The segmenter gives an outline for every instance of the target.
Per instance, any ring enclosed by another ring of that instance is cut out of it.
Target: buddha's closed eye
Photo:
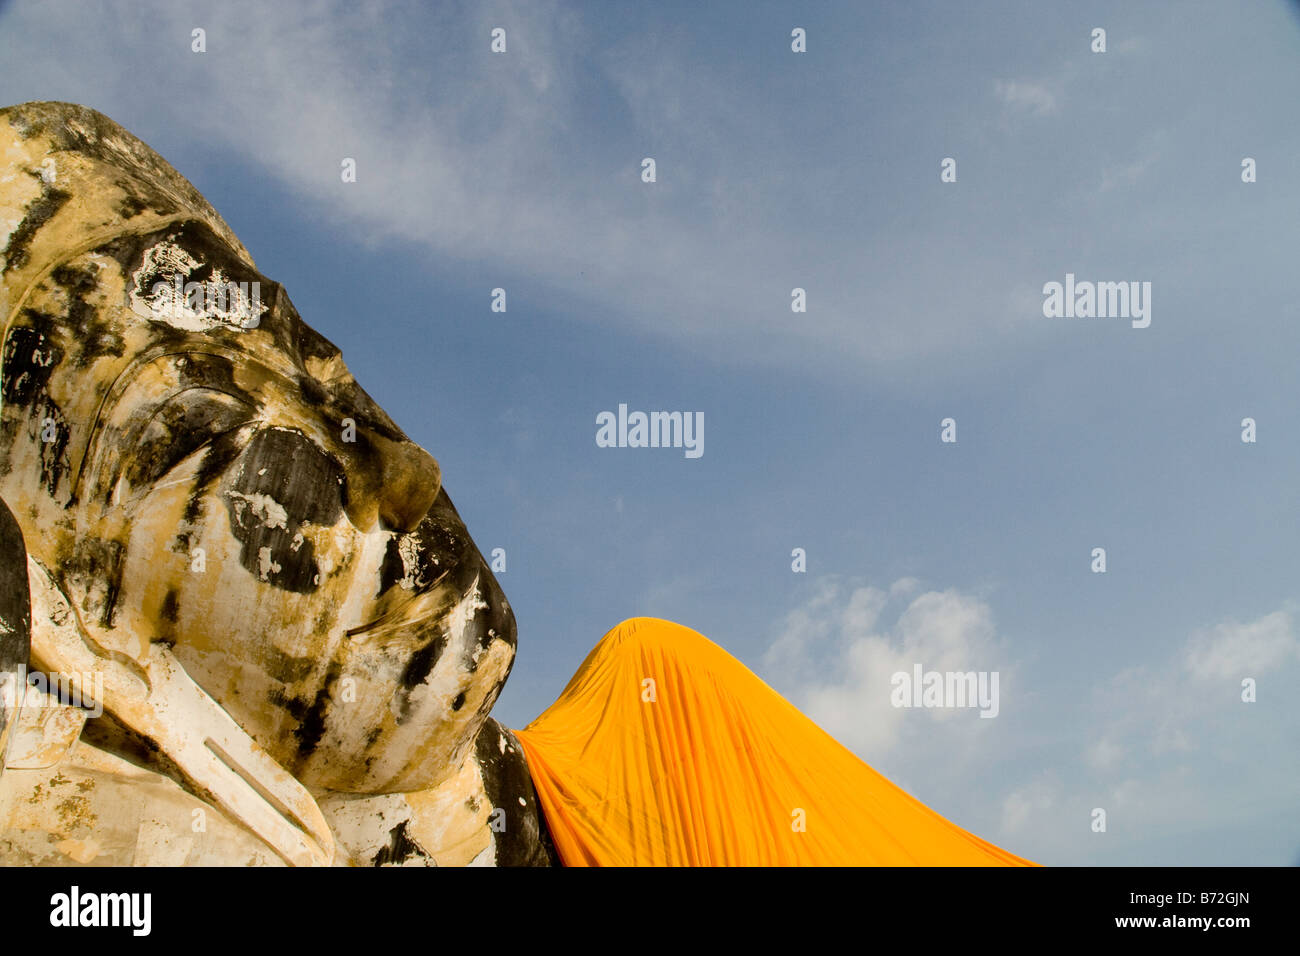
[[[186,458],[215,439],[254,419],[254,410],[244,402],[219,391],[203,388],[193,388],[176,394],[153,415],[139,437],[135,454],[129,456],[122,476],[130,490],[144,491],[155,484]]]

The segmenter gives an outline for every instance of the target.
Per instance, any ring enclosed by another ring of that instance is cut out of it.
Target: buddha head
[[[409,791],[435,786],[460,766],[509,673],[516,647],[514,614],[443,488],[438,463],[400,430],[349,374],[338,349],[304,323],[281,287],[258,272],[249,253],[193,187],[143,143],[97,112],[66,104],[34,103],[0,110],[0,494],[13,512],[30,553],[64,592],[84,641],[96,654],[130,667],[155,643],[165,643],[192,679],[280,764],[309,787],[357,792]]]

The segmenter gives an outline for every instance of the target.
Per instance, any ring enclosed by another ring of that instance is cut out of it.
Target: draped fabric
[[[686,627],[650,617],[620,623],[594,648],[557,701],[525,729],[517,732],[557,851],[565,865],[1034,865],[952,824],[890,782],[832,738],[722,648]]]

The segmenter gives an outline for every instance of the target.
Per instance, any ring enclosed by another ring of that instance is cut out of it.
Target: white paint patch
[[[435,706],[449,711],[451,700],[458,694],[465,692],[467,672],[454,666],[435,666],[421,684],[411,689],[407,702],[412,711],[421,711],[428,706]],[[476,580],[472,588],[447,614],[447,636],[452,646],[462,644],[468,624],[472,621],[477,611],[488,607],[482,596]],[[399,704],[395,695],[390,704],[391,713],[397,715]]]
[[[244,505],[250,506],[254,516],[262,520],[264,527],[269,528],[280,528],[287,531],[287,510],[271,497],[262,493],[245,494],[231,491],[226,494],[231,498],[236,500],[236,512],[242,521]]]
[[[420,574],[420,549],[418,541],[414,535],[396,535],[399,555],[403,565],[403,576],[398,583],[405,590],[412,591],[424,586],[429,582]]]
[[[259,550],[259,572],[261,580],[268,580],[271,573],[281,571],[281,566],[274,562],[271,557],[271,551],[270,547],[261,547]]]
[[[487,608],[488,604],[483,598],[476,579],[472,590],[453,608],[448,616],[448,628],[453,637],[460,638],[478,610]]]
[[[174,236],[157,244],[146,251],[140,268],[134,272],[129,304],[135,314],[152,321],[160,321],[183,330],[201,332],[224,328],[242,331],[257,327],[268,308],[260,302],[259,282],[232,283],[220,268],[214,269],[210,278],[201,282],[186,280],[202,263],[173,241]],[[145,289],[145,282],[152,282],[152,288]]]
[[[3,240],[3,248],[7,248],[13,233],[22,222],[22,216],[14,219],[0,219],[0,236]],[[7,265],[7,261],[4,256],[0,255],[0,269]]]

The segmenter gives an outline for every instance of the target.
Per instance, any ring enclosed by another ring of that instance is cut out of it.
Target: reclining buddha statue
[[[338,349],[303,323],[282,287],[258,272],[248,251],[197,190],[151,149],[101,114],[65,103],[31,103],[0,110],[0,718],[0,863],[11,865],[1017,864],[1026,862],[947,822],[843,748],[717,645],[678,624],[646,618],[622,622],[597,645],[556,704],[524,730],[511,732],[489,716],[515,658],[516,622],[509,603],[448,497],[437,462],[403,433],[350,376]]]

